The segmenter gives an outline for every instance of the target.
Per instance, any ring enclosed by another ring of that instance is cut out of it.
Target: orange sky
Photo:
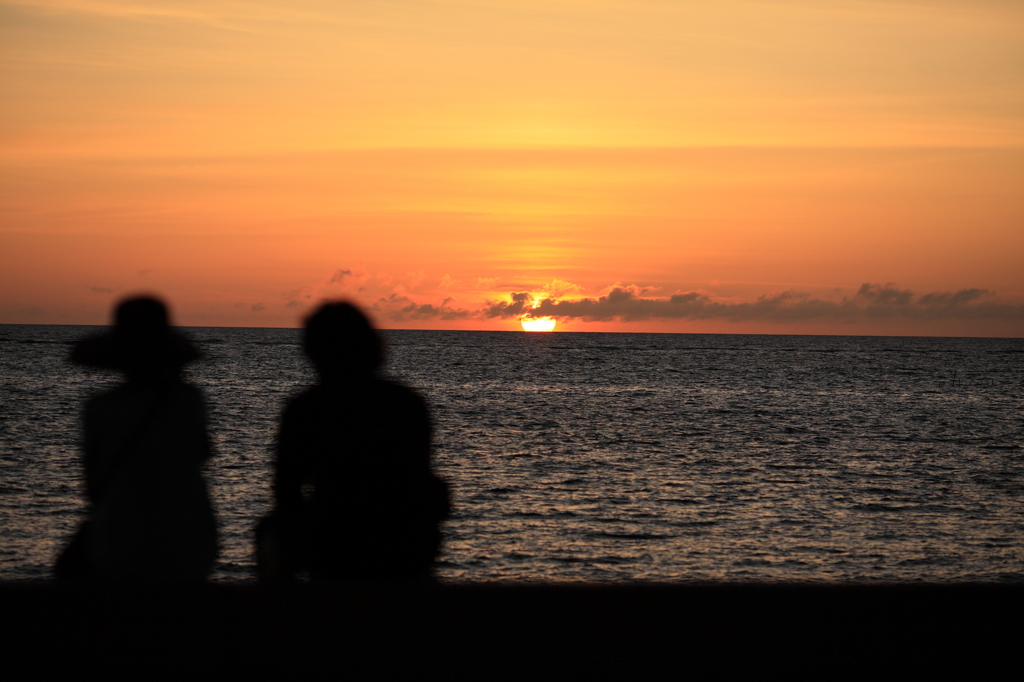
[[[744,1],[346,2],[0,1],[0,323],[106,323],[112,302],[135,291],[157,292],[168,298],[181,325],[293,326],[323,297],[361,301],[383,327],[516,329],[527,310],[558,316],[560,330],[587,330],[1024,336],[1024,4],[1016,1],[867,2]]]

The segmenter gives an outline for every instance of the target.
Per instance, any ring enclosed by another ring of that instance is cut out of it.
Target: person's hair
[[[115,328],[123,333],[146,334],[164,334],[169,326],[169,315],[165,304],[158,299],[147,296],[141,296],[124,300],[115,308]]]
[[[372,374],[383,364],[383,344],[379,335],[365,315],[352,304],[342,302],[324,303],[305,320],[304,350],[322,377]]]

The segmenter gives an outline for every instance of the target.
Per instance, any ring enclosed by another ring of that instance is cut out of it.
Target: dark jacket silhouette
[[[285,542],[285,573],[304,567],[309,569],[314,580],[347,580],[416,579],[428,577],[440,546],[440,523],[449,513],[447,486],[431,472],[431,423],[425,402],[409,388],[376,376],[383,357],[380,339],[361,312],[349,304],[326,304],[307,320],[304,349],[318,371],[320,382],[291,400],[284,411],[278,439],[274,488],[278,516],[288,538]]]
[[[182,365],[198,357],[198,352],[168,325],[166,306],[154,298],[128,299],[117,308],[114,331],[81,341],[70,356],[73,363],[124,372],[124,383],[87,401],[84,413],[84,472],[86,495],[91,506],[88,520],[58,563],[58,577],[78,577],[120,582],[204,581],[211,568],[217,552],[215,519],[200,468],[211,453],[206,426],[205,404],[200,390],[180,380]]]

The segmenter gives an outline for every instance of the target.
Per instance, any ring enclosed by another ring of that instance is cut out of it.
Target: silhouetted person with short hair
[[[289,578],[306,569],[313,580],[428,580],[441,542],[440,524],[449,512],[447,485],[431,472],[431,425],[425,401],[409,388],[377,376],[384,357],[381,339],[363,314],[349,303],[328,303],[307,319],[303,346],[319,377],[319,382],[291,400],[285,408],[278,437],[274,487],[276,514],[260,523],[257,552],[261,580]]]
[[[200,468],[211,455],[203,396],[197,388],[181,380],[182,367],[200,356],[196,348],[169,326],[166,306],[155,298],[142,297],[125,300],[116,309],[113,331],[80,341],[71,352],[72,363],[123,372],[125,382],[89,400],[84,409],[84,472],[86,495],[91,506],[88,519],[54,567],[58,578],[83,578],[120,582],[191,582],[205,580],[217,555],[216,522]]]

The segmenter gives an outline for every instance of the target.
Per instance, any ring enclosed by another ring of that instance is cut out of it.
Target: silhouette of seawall
[[[0,636],[7,666],[27,664],[34,670],[67,666],[79,671],[116,669],[122,666],[265,675],[332,667],[341,672],[403,670],[429,676],[490,678],[522,674],[638,674],[668,670],[679,676],[701,671],[723,674],[751,669],[832,676],[860,673],[922,673],[960,663],[982,674],[1014,656],[1020,641],[1024,585],[971,584],[955,585],[652,585],[608,586],[580,585],[310,586],[267,588],[217,585],[139,590],[67,589],[51,585],[9,584],[0,586]]]

